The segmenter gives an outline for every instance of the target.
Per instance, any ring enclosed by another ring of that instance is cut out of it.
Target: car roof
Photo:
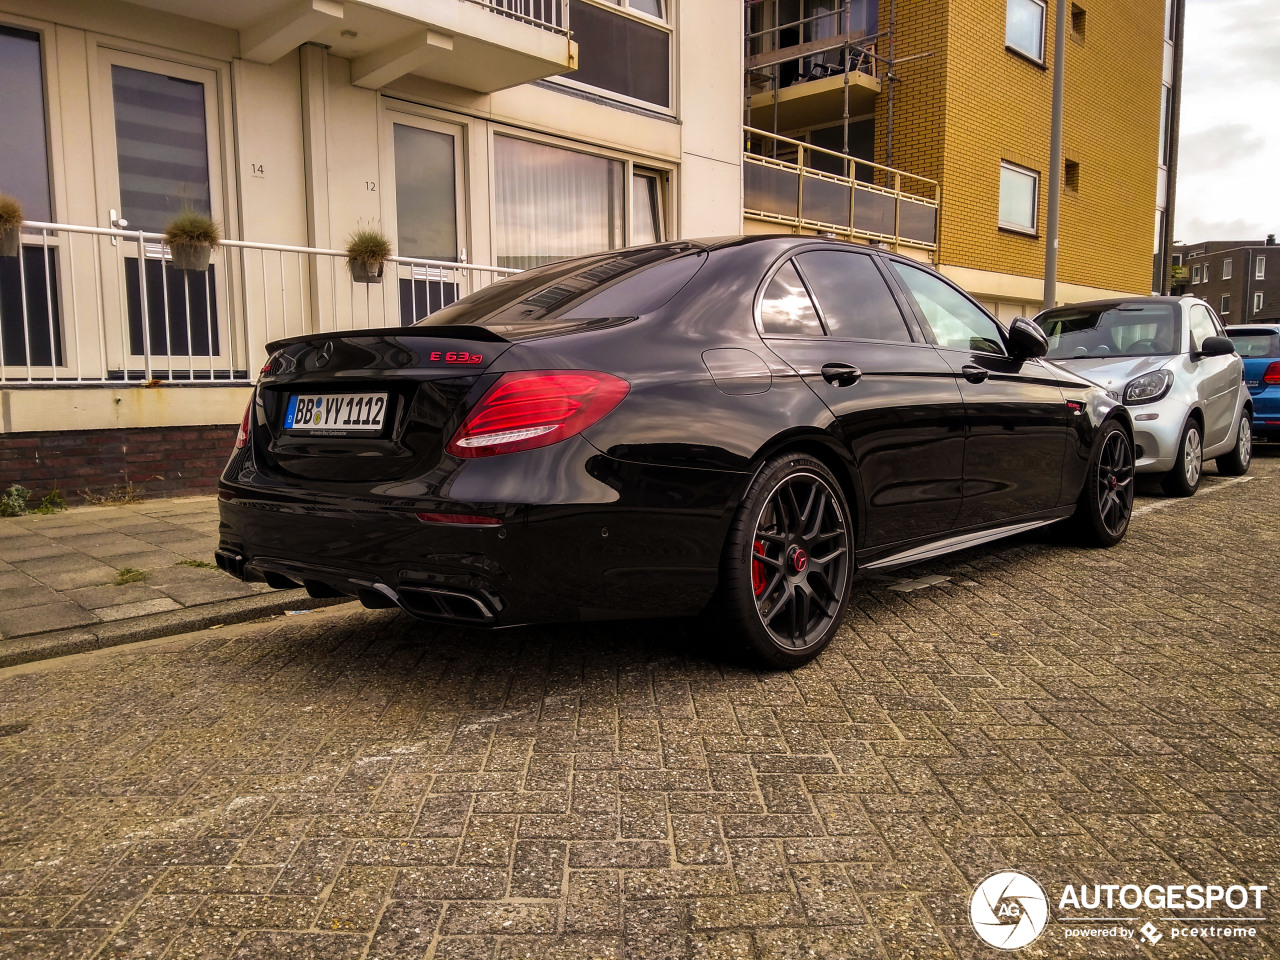
[[[810,235],[800,235],[781,233],[758,234],[700,238],[684,241],[700,248],[711,250],[736,246],[743,246],[761,243],[769,243],[778,244],[782,241],[794,246],[817,243],[848,247],[861,251],[884,253],[890,252],[879,247],[832,236]]]
[[[1176,305],[1187,299],[1196,299],[1185,296],[1145,296],[1137,295],[1130,297],[1121,297],[1070,303],[1057,306],[1042,312],[1048,312],[1052,310],[1075,309],[1100,310],[1125,305],[1150,304],[1163,304]]]

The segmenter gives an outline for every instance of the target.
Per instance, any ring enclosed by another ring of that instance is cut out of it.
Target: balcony
[[[799,232],[824,233],[843,238],[932,251],[937,249],[940,190],[936,181],[753,128],[744,128],[744,231],[761,224],[780,226]]]
[[[570,39],[568,0],[366,0],[360,3],[340,0],[262,0],[239,3],[211,3],[194,0],[134,0],[138,4],[238,31],[242,59],[272,64],[305,42],[326,45],[332,54],[352,61],[352,83],[373,90],[411,74],[486,94],[577,69],[577,45]]]
[[[748,68],[757,86],[765,86],[764,91],[752,93],[749,100],[749,114],[752,126],[782,130],[796,130],[839,121],[845,114],[845,99],[847,94],[849,117],[874,112],[876,99],[883,87],[876,73],[874,43],[859,43],[833,51],[839,56],[834,62],[828,63],[796,46],[748,58]],[[795,77],[785,86],[774,88],[775,73],[766,67],[795,67]]]
[[[845,0],[805,18],[782,24],[782,4],[767,2],[749,6],[749,26],[767,22],[768,26],[749,30],[746,37],[745,65],[748,90],[748,116],[751,126],[776,131],[801,130],[871,113],[882,88],[876,44],[880,35],[874,32],[874,16],[869,20],[865,0]]]

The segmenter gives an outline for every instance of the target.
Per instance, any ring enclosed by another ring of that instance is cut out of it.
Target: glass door
[[[462,187],[462,127],[408,115],[388,113],[390,142],[383,156],[389,156],[393,168],[383,181],[394,183],[394,224],[390,234],[395,238],[397,256],[456,263],[466,261],[465,226]],[[468,292],[463,276],[442,266],[414,264],[401,266],[397,272],[395,293],[401,325],[408,325],[449,304]]]
[[[214,71],[103,49],[96,111],[110,143],[98,143],[100,192],[110,210],[102,212],[114,227],[162,234],[174,218],[187,212],[223,221],[216,79]],[[242,347],[233,351],[227,315],[225,260],[215,254],[207,271],[175,269],[167,250],[160,242],[121,239],[105,247],[104,275],[116,278],[118,315],[108,328],[116,346],[111,377],[125,379],[201,380],[245,376]]]
[[[20,202],[25,220],[45,222],[53,220],[51,198],[42,42],[39,33],[0,26],[0,189]],[[59,291],[61,274],[57,258],[62,238],[54,233],[42,242],[20,244],[16,256],[0,256],[0,379],[56,379],[66,360]]]

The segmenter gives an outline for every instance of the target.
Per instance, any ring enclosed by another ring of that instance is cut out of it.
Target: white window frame
[[[1039,54],[1034,54],[1013,45],[1009,41],[1008,25],[1009,17],[1009,9],[1008,4],[1014,0],[1006,0],[1006,22],[1005,45],[1006,49],[1018,55],[1028,58],[1041,65],[1045,64],[1045,54],[1047,23],[1047,7],[1046,0],[1019,0],[1017,2],[1032,3],[1040,7]]]
[[[659,159],[596,145],[591,145],[502,123],[489,123],[485,135],[488,170],[493,171],[496,167],[494,137],[501,136],[525,140],[573,152],[624,162],[623,223],[624,247],[630,243],[631,229],[632,176],[637,169],[646,174],[659,176],[660,203],[664,229],[669,239],[678,215],[675,199],[678,193],[678,171],[675,165]],[[488,179],[488,206],[489,256],[490,262],[497,262],[496,238],[498,228],[497,181],[491,173]]]
[[[1183,254],[1172,254],[1172,264],[1175,266],[1183,266]]]
[[[1228,315],[1230,312],[1230,294],[1222,294],[1220,301],[1220,310],[1218,311],[1219,315],[1224,316]]]
[[[1232,277],[1232,258],[1228,257],[1223,260],[1222,265],[1222,271],[1221,280],[1230,280]]]
[[[669,179],[667,172],[656,168],[645,167],[641,164],[628,160],[629,177],[625,199],[626,208],[626,232],[629,245],[639,243],[633,234],[635,227],[633,213],[635,198],[635,178],[642,177],[654,181],[657,194],[656,216],[657,220],[655,227],[658,237],[657,242],[664,242],[668,239],[667,220],[667,186]]]
[[[661,0],[667,19],[658,19],[644,12],[631,9],[626,0],[615,2],[608,0],[581,0],[583,2],[635,20],[648,26],[663,30],[668,34],[669,51],[668,90],[671,103],[665,107],[661,105],[575,80],[571,77],[555,76],[547,78],[546,82],[584,92],[603,99],[636,107],[649,112],[671,117],[677,117],[675,105],[678,97],[676,82],[677,62],[679,51],[671,18],[672,0]]]
[[[1265,279],[1265,271],[1266,259],[1265,255],[1258,255],[1255,259],[1255,279],[1260,280]]]
[[[1201,283],[1201,265],[1194,265],[1192,268],[1192,285]]]
[[[998,220],[998,226],[1003,229],[1031,236],[1038,236],[1038,212],[1040,173],[1031,169],[1003,160],[999,163],[1001,172],[1007,169],[1011,172],[1030,177],[1033,182],[1032,211],[1032,222],[1030,226]],[[1001,191],[997,190],[997,203],[999,207],[999,195]]]
[[[1264,295],[1263,291],[1254,291],[1253,308],[1253,313],[1256,314],[1262,310],[1264,303]]]

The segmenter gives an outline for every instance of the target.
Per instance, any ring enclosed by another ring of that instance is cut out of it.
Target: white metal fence
[[[397,256],[385,265],[383,283],[357,283],[350,278],[344,251],[230,240],[215,248],[207,272],[175,270],[162,236],[145,232],[27,221],[19,256],[0,258],[0,383],[115,383],[169,381],[252,381],[265,358],[265,343],[278,338],[309,333],[406,325],[517,270]]]

